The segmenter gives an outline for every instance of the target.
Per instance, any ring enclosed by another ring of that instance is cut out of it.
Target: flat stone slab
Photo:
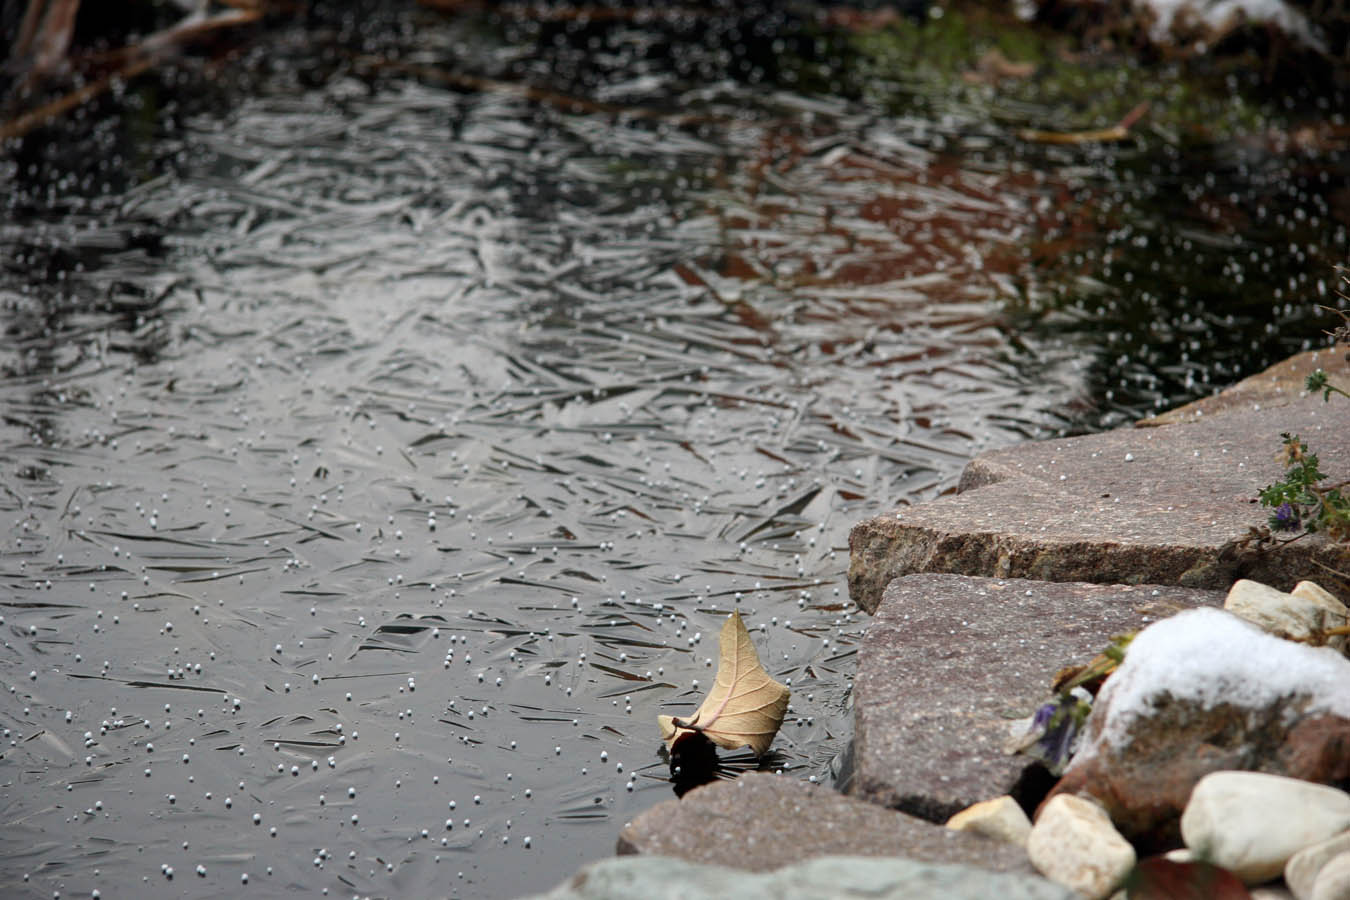
[[[749,772],[732,781],[721,781],[698,787],[679,799],[672,798],[642,813],[619,834],[617,853],[665,856],[759,872],[771,870],[815,856],[839,854],[874,857],[904,857],[921,862],[967,864],[1004,872],[1034,873],[1023,849],[975,834],[953,831],[917,818],[854,799],[825,786],[813,785],[791,777]]]
[[[1350,545],[1333,545],[1318,535],[1259,551],[1243,542],[1252,527],[1264,525],[1269,512],[1255,502],[1260,489],[1284,476],[1277,458],[1283,431],[1301,434],[1333,480],[1350,473],[1350,401],[1307,396],[1276,407],[1233,409],[1188,423],[1029,443],[981,454],[966,466],[957,494],[860,522],[850,533],[849,589],[854,602],[869,613],[876,609],[886,585],[894,578],[921,571],[1038,580],[1136,584],[1144,582],[1226,590],[1237,577],[1251,578],[1287,590],[1303,577],[1327,582],[1325,566],[1350,572]]]
[[[1250,409],[1257,405],[1271,407],[1291,403],[1306,397],[1305,382],[1307,377],[1320,368],[1327,373],[1330,383],[1350,392],[1350,355],[1342,348],[1322,348],[1303,352],[1273,365],[1261,372],[1248,377],[1214,395],[1202,398],[1163,413],[1135,422],[1136,427],[1150,427],[1190,422],[1204,416],[1218,415],[1237,409]]]
[[[676,858],[655,856],[608,859],[589,865],[554,890],[534,900],[727,900],[922,900],[1077,900],[1077,893],[1039,877],[988,872],[968,867],[923,863],[905,859],[883,859],[853,856],[824,856],[765,873],[750,873],[722,866],[695,863]],[[801,823],[792,839],[809,848],[810,822]]]
[[[1112,636],[1137,630],[1154,621],[1197,606],[1221,606],[1225,593],[1179,587],[1020,581],[923,573],[893,580],[863,638],[854,685],[855,722],[854,769],[849,792],[862,799],[940,823],[973,803],[1010,793],[1025,807],[1034,805],[1053,781],[1043,767],[1024,756],[1008,755],[1004,749],[1018,722],[1048,698],[1054,675],[1064,666],[1088,662],[1109,644]]]

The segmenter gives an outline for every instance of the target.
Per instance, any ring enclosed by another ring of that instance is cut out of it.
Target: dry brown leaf
[[[789,689],[772,678],[762,666],[739,613],[733,612],[721,630],[719,664],[714,686],[695,714],[686,720],[664,715],[657,716],[662,738],[671,749],[684,736],[699,732],[725,750],[748,746],[757,755],[764,755],[783,721],[790,694]]]

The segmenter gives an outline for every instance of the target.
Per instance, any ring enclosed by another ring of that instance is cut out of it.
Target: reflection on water
[[[1146,343],[1132,310],[1168,300],[1086,283],[1106,265],[1169,274],[1139,260],[1142,244],[1066,221],[1066,209],[1114,222],[1105,161],[1088,176],[1065,164],[992,163],[960,148],[980,129],[893,116],[841,100],[755,86],[769,76],[697,81],[701,56],[676,73],[636,55],[575,75],[594,99],[652,110],[642,117],[570,108],[489,82],[471,91],[367,60],[316,89],[274,88],[186,120],[165,174],[73,204],[34,196],[3,228],[0,509],[5,515],[3,832],[0,877],[6,895],[212,895],[240,890],[397,896],[507,896],[553,886],[582,862],[609,854],[621,824],[672,792],[654,717],[692,711],[714,677],[715,636],[728,610],[743,612],[768,670],[795,691],[773,764],[788,776],[824,778],[851,732],[849,684],[862,623],[845,596],[846,530],[860,518],[943,491],[973,452],[1151,405],[1148,391],[1103,395],[1103,348]],[[408,58],[517,52],[463,23],[426,27]],[[1202,345],[1185,360],[1197,383],[1229,377]],[[620,46],[654,33],[632,23],[603,33]],[[1270,259],[1286,237],[1280,232],[1251,252]],[[1147,390],[1181,397],[1167,373]],[[511,65],[537,65],[526,40]]]

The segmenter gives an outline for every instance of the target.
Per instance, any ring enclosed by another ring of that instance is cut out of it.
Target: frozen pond
[[[281,78],[190,115],[115,164],[125,183],[69,162],[9,162],[14,191],[0,235],[0,511],[4,511],[0,890],[6,897],[334,896],[505,897],[552,887],[581,863],[610,854],[622,824],[672,793],[655,715],[689,713],[713,679],[717,629],[730,609],[742,611],[769,671],[794,692],[769,768],[822,781],[852,733],[848,685],[864,620],[846,597],[847,529],[861,517],[938,495],[977,451],[1069,428],[1097,428],[1206,391],[1309,341],[1326,260],[1344,252],[1346,208],[1324,175],[1346,172],[1342,155],[1292,169],[1256,151],[1182,159],[1167,145],[1011,153],[1004,127],[949,110],[915,115],[743,75],[732,56],[634,52],[659,25],[616,26],[613,47],[427,19],[393,66],[356,56],[349,69],[310,87]],[[444,55],[529,72],[573,59],[588,106],[514,89],[502,72],[473,84],[433,77]],[[1234,245],[1226,222],[1179,215],[1231,197],[1259,226]]]

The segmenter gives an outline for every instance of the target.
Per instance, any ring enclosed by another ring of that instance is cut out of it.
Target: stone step
[[[690,791],[683,798],[666,800],[636,817],[619,835],[617,851],[620,855],[638,854],[664,856],[758,872],[775,869],[810,857],[843,854],[876,857],[903,857],[920,862],[976,865],[989,870],[1029,874],[1034,872],[1022,847],[998,842],[974,833],[959,832],[840,794],[830,787],[806,783],[794,777],[752,772],[733,780],[713,782]]]
[[[1297,354],[1244,379],[1216,394],[1199,399],[1135,423],[1137,427],[1151,427],[1189,422],[1204,416],[1213,416],[1237,409],[1248,409],[1256,406],[1273,407],[1295,402],[1305,397],[1305,379],[1319,369],[1327,374],[1331,383],[1350,392],[1350,356],[1341,349],[1320,348]]]
[[[756,873],[669,857],[653,856],[610,859],[588,865],[547,895],[539,895],[535,900],[693,900],[941,900],[1078,900],[1078,893],[1039,877],[995,873],[970,867],[925,863],[907,859],[848,856],[817,857],[769,872]],[[793,836],[793,840],[810,840],[810,834]],[[809,822],[799,824],[798,830],[811,827]]]
[[[1330,543],[1319,534],[1260,550],[1245,541],[1253,527],[1265,525],[1269,512],[1255,502],[1260,489],[1285,475],[1278,457],[1282,432],[1299,433],[1333,479],[1350,474],[1350,400],[1307,395],[1272,406],[1232,407],[1179,424],[1030,443],[980,454],[965,468],[958,493],[864,521],[850,532],[849,590],[853,600],[866,611],[875,612],[888,582],[903,575],[930,572],[1054,581],[1166,584],[1224,590],[1240,576],[1287,590],[1304,577],[1326,580],[1327,568],[1350,573],[1350,545]]]

